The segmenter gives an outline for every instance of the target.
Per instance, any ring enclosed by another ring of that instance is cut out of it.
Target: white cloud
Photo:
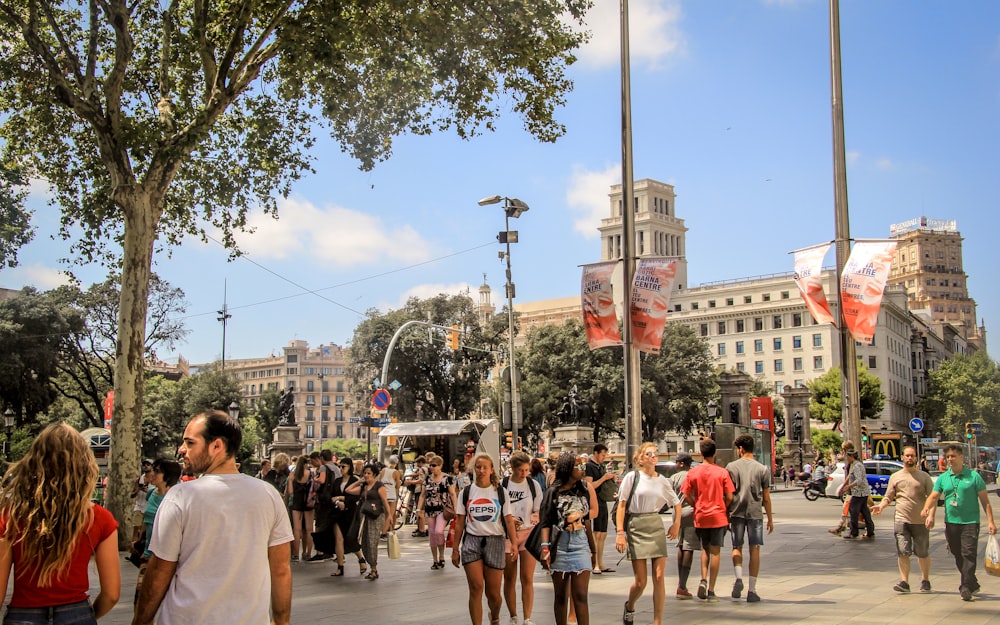
[[[848,166],[854,166],[858,164],[861,158],[861,153],[858,151],[847,151],[846,156],[846,161]]]
[[[576,165],[570,178],[566,196],[569,208],[579,216],[574,222],[574,230],[580,233],[587,238],[597,238],[600,234],[597,229],[600,225],[602,219],[610,216],[609,189],[613,184],[621,184],[621,164],[611,164],[601,171],[590,171]]]
[[[399,300],[391,307],[399,308],[405,305],[406,301],[412,297],[416,297],[420,299],[429,299],[437,296],[443,293],[450,296],[462,294],[473,296],[474,290],[471,285],[464,282],[450,284],[434,283],[415,285],[409,288],[400,295]]]
[[[410,225],[389,224],[379,217],[342,207],[330,205],[321,208],[305,200],[286,199],[279,202],[278,211],[280,219],[276,220],[258,211],[248,217],[248,224],[257,230],[251,235],[238,235],[237,241],[241,249],[255,259],[287,259],[293,257],[315,259],[339,267],[353,266],[369,262],[375,258],[406,263],[420,262],[431,258],[432,246]]]
[[[630,61],[632,65],[645,64],[652,67],[659,67],[670,58],[684,54],[686,47],[685,38],[680,26],[682,12],[679,0],[632,0],[629,4],[629,27]],[[579,50],[578,54],[581,64],[593,67],[605,67],[620,64],[620,0],[596,0],[585,18],[587,26],[592,34],[591,40]]]
[[[40,179],[34,178],[29,180],[28,189],[28,193],[30,197],[35,197],[47,200],[51,198],[53,194],[51,187],[47,181]]]
[[[33,286],[41,290],[47,290],[70,284],[70,278],[61,270],[36,264],[34,265],[23,265],[0,272],[0,282],[6,288],[18,290],[25,286]]]
[[[894,162],[888,157],[882,157],[877,160],[875,164],[876,168],[884,171],[893,169],[895,166]]]

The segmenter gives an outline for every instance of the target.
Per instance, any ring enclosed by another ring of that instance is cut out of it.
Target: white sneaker
[[[528,618],[523,621],[522,625],[535,625],[535,623],[529,618]]]
[[[509,625],[518,625],[518,619],[516,615],[515,616],[511,616],[509,623]]]

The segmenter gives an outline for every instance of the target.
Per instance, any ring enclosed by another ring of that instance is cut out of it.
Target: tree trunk
[[[140,461],[144,371],[144,349],[149,286],[153,248],[160,211],[149,192],[136,192],[123,202],[131,205],[123,207],[125,216],[123,260],[118,319],[118,334],[114,375],[114,410],[112,424],[112,440],[106,504],[119,523],[119,548],[126,549],[131,536],[131,483],[139,475]]]

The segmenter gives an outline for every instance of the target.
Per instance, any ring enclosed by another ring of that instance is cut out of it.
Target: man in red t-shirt
[[[727,470],[716,464],[716,443],[710,439],[706,439],[701,442],[700,447],[704,462],[690,470],[682,488],[686,500],[694,509],[694,526],[702,546],[701,569],[701,579],[698,589],[698,598],[707,601],[718,601],[714,589],[720,565],[720,555],[729,523],[727,509],[733,498],[735,487]]]

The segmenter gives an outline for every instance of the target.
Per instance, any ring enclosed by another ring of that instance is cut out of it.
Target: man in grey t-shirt
[[[759,602],[760,598],[756,592],[756,583],[760,567],[760,549],[764,540],[764,512],[767,516],[766,529],[768,534],[773,533],[773,519],[770,494],[770,470],[753,458],[754,438],[745,434],[735,438],[734,447],[740,457],[726,466],[735,487],[733,499],[729,507],[730,529],[733,548],[732,557],[736,577],[731,596],[739,599],[744,587],[742,578],[743,568],[743,545],[745,537],[749,545],[750,557],[747,602]]]

